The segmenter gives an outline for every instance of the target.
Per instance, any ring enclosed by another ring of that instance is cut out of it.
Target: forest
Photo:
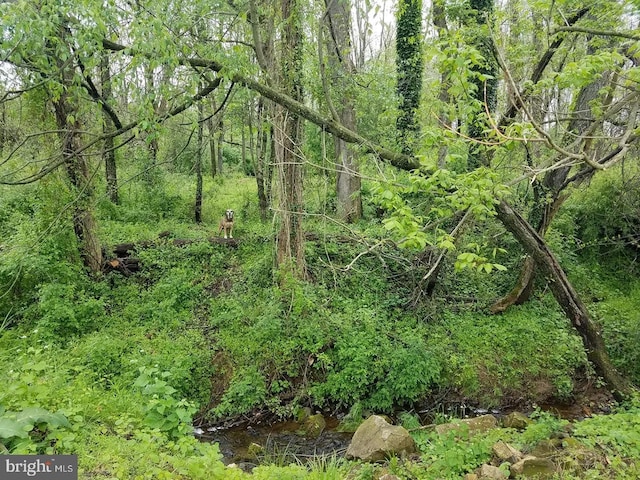
[[[640,199],[640,1],[623,0],[0,0],[0,455],[78,455],[79,479],[485,479],[489,478],[640,479]],[[375,420],[406,432],[412,451],[388,451],[375,460],[351,453],[361,428]],[[479,432],[474,421],[490,417],[496,424]]]

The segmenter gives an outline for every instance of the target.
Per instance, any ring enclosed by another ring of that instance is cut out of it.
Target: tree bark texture
[[[467,130],[470,138],[481,140],[487,136],[485,132],[490,126],[486,116],[486,111],[493,113],[497,107],[498,65],[493,50],[493,41],[490,35],[494,0],[470,0],[470,6],[474,11],[472,24],[468,25],[470,41],[482,55],[484,61],[483,65],[472,67],[477,73],[488,78],[484,81],[477,77],[473,77],[472,82],[475,86],[474,98],[481,107],[470,115],[467,121]],[[469,147],[468,158],[468,169],[473,170],[484,165],[488,165],[489,161],[485,147],[480,143],[472,142]]]
[[[217,160],[217,172],[219,175],[223,175],[223,163],[224,157],[223,153],[224,133],[224,124],[222,116],[223,112],[221,110],[218,124],[217,147],[218,151],[216,156]]]
[[[207,127],[209,134],[209,143],[210,159],[210,163],[211,177],[215,178],[217,171],[217,162],[216,164],[217,151],[215,139],[215,133],[214,122],[212,118],[207,119]]]
[[[54,103],[57,124],[62,142],[62,153],[65,163],[65,167],[75,196],[73,222],[73,227],[79,246],[80,254],[84,264],[92,274],[100,274],[102,267],[102,250],[97,234],[97,225],[92,211],[93,199],[93,189],[91,185],[91,177],[86,158],[76,153],[80,148],[80,134],[81,128],[80,123],[76,116],[78,112],[65,91]]]
[[[534,260],[539,271],[548,278],[550,288],[558,303],[581,337],[588,358],[593,365],[597,374],[601,376],[616,399],[620,400],[628,396],[632,392],[631,387],[628,383],[615,369],[610,361],[602,336],[585,306],[574,289],[561,266],[540,235],[527,221],[506,202],[502,201],[496,207],[498,218],[503,224],[514,236]]]
[[[275,136],[277,169],[279,192],[279,229],[276,240],[276,268],[289,271],[298,278],[304,278],[306,274],[304,251],[304,234],[302,226],[303,204],[303,161],[298,147],[301,139],[301,119],[297,113],[278,105],[276,109]],[[280,85],[283,90],[288,92],[297,101],[302,101],[302,49],[301,14],[299,0],[281,0],[282,16],[284,27],[281,49],[281,60],[282,68]]]
[[[203,134],[204,112],[202,102],[198,102],[197,145],[195,170],[196,176],[196,183],[195,202],[194,215],[196,223],[201,223],[202,221],[203,184],[203,177],[202,173],[204,145]]]
[[[268,203],[265,186],[265,163],[266,163],[269,149],[270,125],[266,122],[267,106],[261,96],[258,101],[258,125],[256,157],[254,168],[256,178],[258,202],[261,219],[265,222],[267,215]]]
[[[118,192],[117,171],[114,143],[114,137],[110,135],[105,138],[103,146],[103,159],[105,167],[105,172],[107,195],[112,203],[119,204]],[[110,67],[108,53],[104,52],[101,57],[100,69],[102,89],[102,101],[109,102],[112,97],[112,93]],[[114,130],[114,124],[111,118],[107,113],[103,111],[103,132],[105,134]]]
[[[58,67],[59,81],[65,88],[53,102],[56,121],[61,141],[62,156],[65,168],[75,196],[74,203],[73,226],[78,243],[80,255],[84,264],[92,274],[96,275],[100,274],[102,267],[102,250],[97,233],[97,225],[92,209],[94,202],[94,195],[91,183],[91,175],[87,159],[84,155],[79,154],[81,145],[81,124],[79,119],[80,113],[71,91],[75,75],[74,67],[68,62],[63,61],[56,53],[51,53]],[[65,26],[60,25],[60,40],[64,46],[68,45],[69,32]],[[68,46],[68,55],[72,57],[72,48]]]
[[[349,90],[351,86],[350,78],[355,74],[356,68],[352,59],[352,55],[350,2],[346,0],[324,0],[327,10],[326,21],[330,36],[327,40],[332,78],[332,84],[336,87],[340,100],[338,110],[340,123],[350,130],[356,131],[356,115],[353,95]],[[337,207],[337,214],[340,219],[348,223],[353,223],[362,217],[361,182],[358,163],[355,152],[351,145],[335,136],[336,170]],[[325,93],[330,96],[330,91]]]

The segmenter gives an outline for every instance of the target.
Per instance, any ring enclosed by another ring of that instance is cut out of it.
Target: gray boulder
[[[382,416],[373,415],[364,421],[356,431],[348,448],[346,454],[347,458],[356,458],[368,462],[374,462],[381,461],[392,455],[403,454],[407,454],[416,452],[416,446],[413,439],[405,428],[389,424]]]

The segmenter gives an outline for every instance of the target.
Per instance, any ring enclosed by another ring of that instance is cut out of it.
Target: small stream
[[[336,431],[339,422],[337,418],[327,417],[325,430],[316,438],[308,438],[298,434],[301,428],[301,424],[294,421],[286,421],[273,424],[249,425],[243,424],[228,428],[220,427],[213,427],[196,429],[196,435],[202,441],[218,443],[225,464],[234,463],[244,470],[249,470],[258,465],[267,463],[288,464],[307,460],[312,458],[338,456],[344,455],[353,434]]]
[[[325,417],[326,425],[321,434],[316,438],[306,437],[300,434],[302,425],[296,421],[266,422],[246,422],[229,426],[215,426],[196,428],[195,433],[200,441],[218,443],[225,464],[234,464],[248,472],[257,465],[273,463],[283,465],[324,457],[343,456],[354,433],[338,432],[337,428],[339,424],[338,418],[329,416]],[[591,415],[590,409],[579,404],[545,404],[538,406],[543,410],[548,411],[561,418],[575,421]],[[490,413],[500,418],[507,414],[510,410],[471,408],[462,403],[448,405],[447,409],[439,409],[449,417],[460,418],[473,417]],[[416,412],[423,424],[434,423],[434,409]],[[608,405],[604,402],[597,410],[601,413],[607,413]]]

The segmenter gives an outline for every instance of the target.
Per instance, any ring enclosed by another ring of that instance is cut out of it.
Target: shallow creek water
[[[260,463],[287,463],[325,456],[340,456],[344,455],[353,434],[337,431],[338,419],[328,416],[325,428],[318,438],[308,438],[295,433],[300,431],[301,425],[293,421],[288,421],[267,425],[240,425],[227,428],[215,427],[196,429],[196,434],[201,441],[205,441],[218,443],[226,464],[235,463],[243,469],[249,469]],[[258,452],[252,451],[251,444],[256,444],[262,447]]]
[[[318,438],[307,438],[298,433],[301,429],[301,424],[294,421],[286,421],[274,423],[243,423],[228,427],[213,426],[197,428],[195,434],[201,441],[218,443],[226,464],[236,463],[240,468],[249,471],[258,464],[271,463],[287,464],[325,456],[343,456],[354,434],[336,431],[339,423],[338,418],[327,416],[325,428]],[[591,411],[586,407],[579,404],[564,405],[560,404],[540,404],[540,408],[564,419],[575,421],[590,415]],[[494,409],[471,408],[461,404],[459,405],[450,405],[441,412],[450,417],[465,418],[483,415],[489,413],[499,417],[509,414],[510,410],[503,411]],[[418,412],[422,424],[434,423],[433,410]],[[607,408],[598,408],[604,414]],[[251,450],[259,446],[257,451]]]

